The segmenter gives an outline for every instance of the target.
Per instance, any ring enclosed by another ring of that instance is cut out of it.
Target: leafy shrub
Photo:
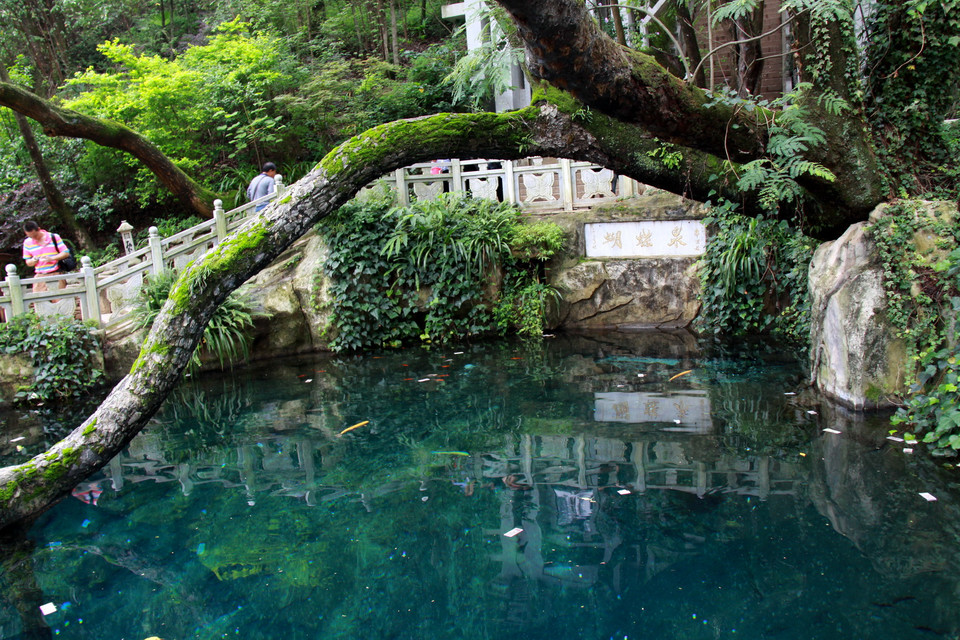
[[[551,249],[537,245],[518,229],[523,226],[519,211],[511,205],[455,194],[444,194],[435,200],[418,202],[406,207],[392,207],[388,200],[366,203],[354,201],[341,208],[331,225],[320,230],[328,240],[331,254],[322,267],[331,284],[334,338],[330,348],[340,351],[399,344],[419,338],[422,342],[442,342],[485,334],[519,322],[520,328],[542,326],[543,298],[547,290],[529,275],[537,271],[519,267],[523,263],[512,257],[511,237],[526,237],[526,248],[545,256]],[[507,272],[502,299],[496,300],[495,275],[501,270]],[[539,230],[556,244],[556,231]],[[530,329],[526,333],[539,335],[542,331]]]
[[[202,363],[203,355],[208,354],[216,358],[222,368],[226,365],[242,360],[248,356],[253,322],[255,315],[250,304],[241,294],[234,292],[218,307],[206,328],[199,344],[194,352],[189,366],[192,371],[198,369]],[[147,329],[151,327],[167,299],[170,291],[177,277],[175,273],[168,271],[151,277],[140,290],[133,313],[137,328]]]
[[[563,250],[566,238],[563,228],[554,223],[543,221],[538,221],[531,224],[515,225],[508,240],[514,254],[518,257],[525,260],[537,259],[546,260]]]
[[[712,208],[710,216],[703,221],[713,225],[715,231],[699,264],[702,310],[698,323],[707,331],[737,335],[755,334],[770,331],[778,333],[800,344],[807,344],[809,331],[809,308],[807,272],[816,242],[789,226],[785,221],[746,217],[736,212],[736,205],[721,203]]]
[[[99,349],[98,337],[94,328],[71,318],[57,316],[41,318],[32,313],[18,316],[0,326],[0,352],[11,354],[23,353],[29,354],[34,371],[34,380],[31,386],[17,394],[17,400],[24,403],[37,401],[42,402],[77,398],[98,385],[103,380],[103,372],[91,364],[97,361],[94,356]]]
[[[960,308],[960,233],[954,221],[936,220],[918,214],[919,206],[917,202],[902,202],[892,207],[870,227],[881,258],[887,305],[887,316],[906,343],[908,360],[916,367],[906,372],[909,394],[891,421],[893,425],[909,431],[905,437],[920,435],[939,452],[951,452],[960,449],[960,330],[956,322]],[[916,252],[913,240],[918,231],[930,231],[940,239],[936,247],[924,254]]]

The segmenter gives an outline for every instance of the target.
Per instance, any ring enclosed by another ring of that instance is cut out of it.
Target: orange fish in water
[[[350,431],[365,425],[369,423],[369,420],[366,420],[351,426],[345,429],[338,434],[341,436]]]

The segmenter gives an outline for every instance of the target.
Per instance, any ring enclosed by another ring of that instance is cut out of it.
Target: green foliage
[[[766,157],[745,164],[737,185],[743,190],[757,192],[760,204],[766,209],[774,212],[782,203],[797,204],[801,202],[802,189],[796,179],[807,174],[832,182],[836,177],[823,165],[803,159],[808,150],[825,142],[825,133],[811,121],[809,110],[804,106],[803,95],[810,90],[811,85],[801,84],[792,92],[770,102],[760,101],[755,104],[762,108],[770,107],[779,109],[769,124],[769,134]],[[823,103],[826,109],[841,110],[846,103],[833,93]]]
[[[960,171],[957,167],[957,155],[950,151],[950,132],[943,120],[957,117],[960,92],[957,81],[957,70],[960,66],[960,0],[933,2],[926,0],[910,0],[906,2],[878,2],[868,16],[867,80],[866,93],[869,121],[873,129],[878,151],[893,176],[894,185],[914,194],[931,192],[940,197],[955,199],[960,195]]]
[[[16,399],[21,403],[53,402],[78,398],[102,382],[103,372],[94,366],[99,345],[97,334],[94,328],[70,318],[60,317],[40,318],[32,313],[18,316],[0,326],[0,352],[11,354],[29,354],[34,371],[33,383],[30,387],[18,393]]]
[[[513,268],[507,270],[500,299],[492,310],[497,328],[502,335],[512,331],[523,337],[534,338],[542,336],[544,332],[544,321],[550,300],[555,300],[558,294],[552,287],[532,278],[527,270],[522,268]]]
[[[907,345],[908,357],[915,367],[906,372],[909,391],[905,404],[892,419],[892,423],[919,435],[941,452],[960,449],[960,404],[958,400],[958,375],[960,371],[960,329],[957,325],[960,300],[960,232],[954,220],[933,219],[919,214],[921,203],[907,201],[892,206],[870,227],[881,258],[887,305],[887,316]],[[917,235],[932,233],[941,240],[921,253],[914,241]]]
[[[522,47],[511,47],[504,41],[498,43],[486,42],[458,60],[453,69],[443,80],[452,87],[454,101],[467,103],[476,111],[492,103],[494,97],[514,87],[511,82],[509,72],[512,64],[524,62],[524,51]]]
[[[510,235],[507,240],[511,248],[513,255],[523,260],[547,260],[563,250],[566,240],[566,235],[562,228],[553,222],[541,221],[512,226]]]
[[[746,217],[736,212],[736,206],[728,202],[721,202],[713,207],[705,223],[713,226],[714,232],[699,263],[702,309],[698,322],[708,331],[725,334],[744,335],[772,331],[800,344],[807,344],[809,325],[809,303],[807,291],[807,270],[816,243],[790,226],[786,221]]]
[[[173,61],[158,56],[138,54],[133,47],[115,40],[101,44],[98,49],[114,66],[114,71],[100,72],[90,69],[69,80],[67,87],[74,95],[64,105],[88,114],[115,120],[133,128],[156,144],[184,170],[199,177],[218,160],[241,158],[251,165],[259,165],[265,152],[281,146],[284,126],[272,97],[296,84],[295,72],[285,58],[287,52],[279,39],[261,34],[243,35],[241,22],[221,24],[221,33],[212,37],[206,46],[190,48]],[[137,193],[144,202],[162,193],[153,176],[133,158],[112,152],[91,150],[90,155],[81,165],[81,174],[88,184],[100,184],[105,167],[126,166],[126,170],[106,169],[118,172],[118,178],[135,172]]]
[[[663,165],[672,170],[677,170],[680,166],[683,159],[683,155],[679,148],[674,145],[661,142],[660,146],[646,153],[651,158],[659,160]]]
[[[255,315],[249,302],[239,292],[234,292],[218,307],[206,328],[200,343],[194,352],[189,366],[191,370],[197,370],[201,366],[204,356],[208,354],[216,358],[222,368],[247,357]],[[177,278],[176,274],[169,270],[158,275],[153,276],[141,287],[133,313],[137,328],[149,329],[152,325],[169,296],[170,291]]]
[[[523,255],[548,255],[558,243],[555,231],[540,227],[529,234],[521,231],[520,212],[511,205],[446,193],[435,200],[417,202],[407,207],[393,207],[385,200],[363,203],[354,201],[341,208],[332,224],[322,230],[332,250],[322,269],[330,281],[334,338],[329,346],[337,352],[382,346],[395,346],[417,338],[426,343],[444,342],[490,333],[498,321],[491,312],[496,300],[496,284],[492,279],[498,269],[521,263],[511,255],[513,237],[523,239]],[[533,237],[548,239],[538,247]]]

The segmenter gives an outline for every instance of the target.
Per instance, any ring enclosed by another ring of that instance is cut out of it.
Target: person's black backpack
[[[56,249],[58,244],[62,244],[67,247],[68,251],[70,252],[68,256],[60,260],[58,270],[69,271],[74,271],[77,267],[77,261],[73,254],[73,250],[68,243],[61,238],[58,234],[52,233]]]

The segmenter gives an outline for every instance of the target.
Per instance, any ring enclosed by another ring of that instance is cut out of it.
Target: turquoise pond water
[[[185,385],[119,457],[37,520],[24,539],[5,541],[0,579],[0,638],[181,639],[189,638],[298,639],[302,638],[601,639],[769,638],[773,639],[954,638],[960,633],[957,471],[888,439],[883,418],[863,419],[820,404],[804,389],[802,368],[780,348],[761,345],[729,347],[699,345],[686,334],[608,334],[548,339],[538,345],[511,342],[344,357],[316,357],[272,362],[227,375],[205,375]],[[0,452],[5,462],[41,449],[57,432],[41,419],[10,413]]]

